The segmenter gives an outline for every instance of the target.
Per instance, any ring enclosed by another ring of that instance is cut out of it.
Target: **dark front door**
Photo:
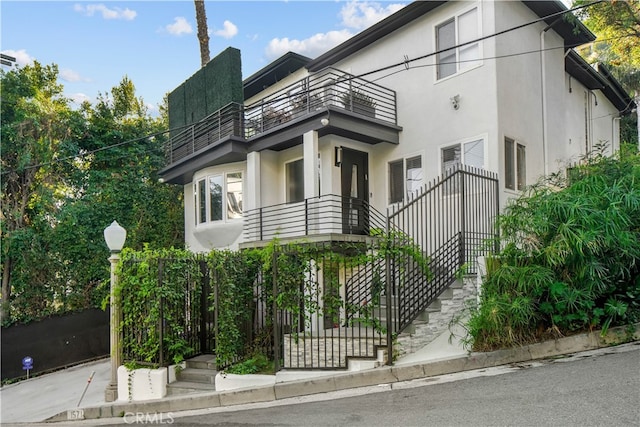
[[[341,179],[342,185],[342,203],[343,233],[348,234],[369,234],[368,204],[368,154],[366,153],[342,147]]]

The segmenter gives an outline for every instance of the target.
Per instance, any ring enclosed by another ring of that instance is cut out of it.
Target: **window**
[[[389,203],[401,203],[407,199],[421,187],[423,179],[423,174],[421,156],[411,157],[413,158],[402,159],[389,163]]]
[[[195,193],[195,204],[197,208],[196,215],[196,224],[236,219],[242,217],[242,172],[235,172],[233,173],[224,173],[208,176],[204,179],[200,179],[196,184]]]
[[[447,175],[451,171],[455,170],[458,166],[463,164],[469,166],[477,168],[484,168],[484,139],[479,139],[458,144],[442,149],[442,161],[441,165],[443,175]],[[449,182],[445,188],[445,194],[453,194],[458,193],[458,180],[454,180]]]
[[[526,184],[526,165],[525,146],[517,143],[512,138],[505,138],[505,187],[506,189],[522,191]]]
[[[457,165],[462,164],[478,168],[484,168],[484,139],[478,139],[444,148],[442,151],[442,172],[445,173],[449,170],[455,168]]]
[[[437,63],[437,79],[441,79],[447,77],[465,69],[471,68],[479,64],[480,52],[480,46],[479,42],[464,44],[479,38],[478,12],[478,8],[474,8],[441,24],[436,27],[436,50],[439,52],[436,57]]]
[[[287,203],[292,203],[304,201],[304,166],[303,159],[300,159],[286,164],[286,189]]]

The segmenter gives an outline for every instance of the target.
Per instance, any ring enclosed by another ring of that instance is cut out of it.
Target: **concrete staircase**
[[[413,353],[419,350],[431,342],[448,329],[451,322],[455,317],[461,314],[464,309],[467,300],[476,298],[477,293],[476,288],[476,275],[471,275],[455,281],[422,313],[414,320],[410,326],[398,336],[399,354],[401,356]]]
[[[406,328],[398,337],[398,344],[394,344],[394,351],[398,358],[416,352],[431,342],[447,330],[452,319],[460,314],[464,308],[466,300],[476,298],[476,275],[472,275],[456,280]],[[370,369],[387,363],[387,349],[379,349],[378,360],[350,358],[349,363],[349,370],[355,370]],[[382,297],[381,306],[376,308],[374,313],[380,320],[386,328],[387,318],[386,299]],[[395,296],[392,300],[392,316],[397,319],[397,306]]]
[[[208,355],[201,355],[185,361],[185,368],[176,372],[176,381],[167,384],[167,395],[179,395],[202,392],[215,391],[215,377],[218,372],[216,366],[214,355],[206,354]]]

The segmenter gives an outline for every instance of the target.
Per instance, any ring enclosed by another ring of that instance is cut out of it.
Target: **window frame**
[[[454,27],[453,32],[454,38],[453,45],[449,50],[435,55],[435,78],[436,82],[442,81],[481,66],[483,62],[482,55],[482,43],[479,41],[459,47],[460,43],[468,43],[460,41],[460,18],[474,10],[476,14],[477,34],[471,40],[482,37],[482,12],[480,3],[474,5],[459,11],[438,23],[434,27],[434,49],[437,53],[442,49],[447,49],[447,47],[440,47],[440,29],[452,23]],[[461,51],[469,51],[473,46],[477,46],[477,59],[468,61],[468,66],[461,67]],[[451,57],[451,52],[453,52],[455,71],[449,74],[441,76],[441,66],[450,66],[451,64],[447,62],[441,64],[443,54],[447,57]]]
[[[284,168],[285,202],[288,203],[297,203],[305,201],[304,184],[304,180],[305,176],[304,171],[304,159],[303,157],[291,160],[284,163]],[[289,169],[294,164],[301,164],[301,174],[302,172],[301,181],[302,198],[297,197],[294,199],[292,199],[292,193],[296,193],[296,189],[291,190],[290,181],[290,171],[295,171],[299,169]]]
[[[242,220],[242,216],[232,218],[229,214],[229,198],[228,200],[229,175],[239,174],[241,185],[241,196],[244,192],[244,172],[241,170],[229,170],[231,171],[212,172],[201,175],[194,182],[195,227],[210,224],[218,224]],[[216,178],[220,178],[221,185],[220,214],[220,219],[213,219],[214,210],[212,192],[212,184]],[[236,199],[236,203],[241,209],[242,199],[242,195],[239,204]]]
[[[487,135],[482,135],[468,138],[449,144],[440,146],[439,149],[440,156],[439,157],[439,169],[444,177],[448,169],[445,169],[443,155],[444,157],[444,151],[452,148],[459,147],[460,151],[460,160],[458,164],[466,165],[477,168],[483,169],[487,169]],[[482,166],[480,167],[473,165],[469,165],[466,159],[467,155],[470,151],[463,148],[468,144],[476,143],[478,142],[482,142]]]
[[[391,205],[405,202],[409,200],[411,195],[417,191],[424,183],[424,163],[423,154],[418,154],[387,162],[387,171],[388,177],[387,181],[388,195],[388,204]],[[401,190],[395,181],[392,169],[394,167],[401,172],[400,181],[402,182],[401,197],[393,193]],[[409,177],[409,170],[415,170],[420,168],[419,181]],[[408,165],[418,159],[420,164],[419,168],[408,168]],[[415,181],[420,183],[412,185],[413,189],[409,192],[409,181]],[[399,164],[402,167],[398,168]]]
[[[506,136],[504,137],[503,146],[504,186],[505,190],[516,192],[520,192],[524,190],[526,186],[526,145],[517,140],[517,139]],[[508,144],[512,145],[510,149],[508,149]]]

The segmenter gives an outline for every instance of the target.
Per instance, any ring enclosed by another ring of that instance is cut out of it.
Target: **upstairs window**
[[[409,158],[399,160],[389,163],[389,203],[400,203],[409,199],[421,186],[423,182],[423,173],[421,155]]]
[[[237,219],[242,217],[242,173],[239,172],[210,175],[205,178],[198,180],[195,187],[196,224],[199,224]]]
[[[464,44],[479,38],[478,9],[474,8],[449,20],[441,24],[436,27],[436,50],[441,53],[437,53],[437,79],[439,80],[457,73],[465,69],[471,68],[479,64],[480,54],[480,46],[479,42]]]

